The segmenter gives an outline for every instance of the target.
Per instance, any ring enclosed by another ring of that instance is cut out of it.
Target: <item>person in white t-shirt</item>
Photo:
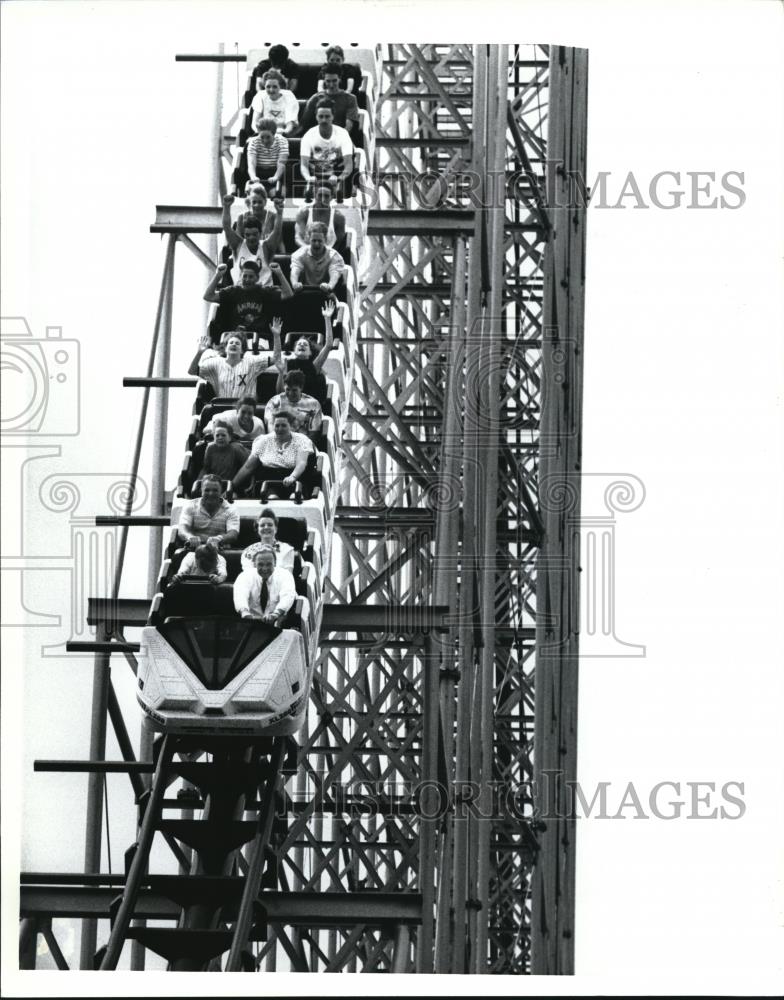
[[[252,126],[254,133],[259,131],[258,123],[266,117],[275,121],[278,130],[287,136],[293,133],[297,128],[299,115],[299,103],[293,93],[285,88],[285,78],[275,70],[269,70],[257,81],[258,91],[251,102]]]
[[[332,105],[326,100],[316,108],[316,126],[308,130],[302,138],[300,146],[300,170],[309,188],[305,198],[311,197],[314,182],[322,181],[337,191],[338,201],[342,200],[345,190],[345,185],[354,167],[354,147],[347,129],[334,125]]]

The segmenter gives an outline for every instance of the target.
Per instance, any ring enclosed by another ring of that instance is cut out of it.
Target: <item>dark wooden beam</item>
[[[256,897],[268,921],[307,927],[337,927],[359,923],[381,926],[404,924],[415,925],[421,923],[422,896],[416,893],[366,892],[262,892]],[[109,918],[111,911],[110,907],[125,881],[112,879],[110,885],[82,885],[64,884],[38,885],[22,884],[20,895],[20,912],[22,916],[76,917]],[[148,875],[143,881],[148,887],[141,890],[136,901],[133,916],[138,919],[178,920],[182,909],[167,894],[177,895],[177,882],[190,883],[199,876],[171,876],[167,879]],[[241,894],[245,879],[238,877],[201,877],[201,891],[222,892],[229,900]]]
[[[222,232],[222,209],[218,207],[195,206],[157,205],[155,222],[150,226],[150,231],[154,233],[200,233],[217,234]]]
[[[175,55],[175,62],[236,62],[240,63],[247,61],[247,56],[239,53],[219,53],[217,54],[179,54]]]
[[[367,236],[435,235],[473,235],[475,224],[475,213],[470,210],[443,210],[425,211],[372,209],[369,214],[367,232]]]
[[[449,608],[444,606],[396,605],[374,605],[324,605],[322,633],[345,631],[351,632],[388,629],[391,623],[405,625],[404,631],[421,632],[440,627],[442,618],[449,612]],[[150,600],[124,598],[116,601],[100,598],[89,598],[87,622],[92,625],[108,620],[120,625],[141,627],[146,624],[150,606]],[[127,645],[138,648],[138,643],[127,643],[114,642],[100,644],[102,652],[104,646],[122,653]],[[82,642],[70,644],[80,651],[97,652],[98,643]]]

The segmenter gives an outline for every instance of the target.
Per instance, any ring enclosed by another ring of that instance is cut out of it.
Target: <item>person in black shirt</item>
[[[345,57],[343,48],[338,45],[333,45],[326,49],[326,62],[341,72],[341,88],[351,93],[355,93],[359,90],[362,80],[361,68],[357,65],[344,63]]]
[[[205,301],[217,303],[218,308],[211,330],[213,340],[219,340],[222,333],[227,330],[234,330],[240,327],[258,336],[271,346],[270,317],[280,310],[280,301],[290,299],[294,293],[279,264],[274,262],[269,265],[274,280],[280,287],[264,287],[258,284],[259,266],[254,260],[245,260],[242,265],[239,284],[217,290],[227,268],[225,264],[219,265],[203,296]]]
[[[259,62],[253,71],[252,78],[252,85],[257,88],[262,77],[269,69],[274,69],[281,73],[287,82],[287,87],[292,93],[296,93],[298,78],[301,71],[299,67],[293,60],[289,59],[289,50],[283,45],[274,45],[269,48],[268,58]]]
[[[284,391],[286,373],[293,371],[301,371],[305,377],[303,392],[323,403],[326,399],[326,381],[322,369],[333,347],[332,316],[335,310],[335,304],[330,299],[322,308],[326,333],[324,346],[318,352],[311,338],[304,335],[297,338],[293,346],[293,352],[284,356],[282,352],[280,336],[275,327],[271,328],[274,338],[274,360],[279,373],[276,391],[280,393]]]

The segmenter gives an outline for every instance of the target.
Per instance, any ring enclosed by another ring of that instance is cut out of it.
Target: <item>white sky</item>
[[[13,2],[2,4],[2,315],[25,315],[36,337],[53,324],[81,345],[82,427],[80,437],[60,439],[62,455],[41,460],[45,473],[80,474],[86,510],[105,473],[128,469],[140,393],[119,388],[123,374],[143,374],[160,279],[162,245],[149,231],[155,204],[201,204],[209,190],[205,148],[212,114],[212,68],[173,62],[175,52],[216,51],[221,40],[242,50],[312,30],[312,40],[442,39],[562,42],[589,47],[589,178],[608,170],[608,202],[614,203],[630,170],[643,188],[661,170],[686,171],[744,172],[745,203],[739,210],[589,210],[583,468],[592,475],[628,473],[643,481],[647,499],[636,512],[618,516],[616,535],[616,619],[619,638],[647,646],[646,658],[585,660],[580,670],[579,773],[584,787],[611,781],[611,803],[630,780],[644,796],[659,781],[744,781],[746,814],[738,821],[584,820],[578,830],[577,977],[572,981],[483,980],[483,993],[777,993],[782,986],[782,798],[781,794],[782,420],[782,12],[779,3],[505,5],[485,3],[373,4],[59,3]],[[16,946],[15,873],[24,815],[24,866],[78,869],[84,848],[77,807],[86,781],[31,774],[33,757],[87,757],[91,665],[31,659],[43,631],[4,629],[3,700],[4,994],[109,990],[88,977],[11,978]],[[201,323],[201,267],[178,249],[177,283],[195,294],[175,297],[173,371],[187,367]],[[20,554],[18,469],[3,446],[4,553]],[[24,554],[68,554],[69,538],[55,538],[35,497],[27,504]],[[356,993],[369,989],[365,979],[275,980],[274,990]],[[68,609],[62,574],[50,574],[35,589],[38,610]],[[190,393],[172,399],[172,418],[186,430]],[[161,988],[172,994],[202,991],[192,976],[181,989],[169,976]],[[125,593],[135,594],[145,577],[136,560]],[[450,991],[472,991],[478,984],[450,978]],[[355,29],[335,32],[338,8]],[[22,780],[27,788],[23,811],[14,807]],[[117,976],[111,994],[134,990]],[[182,453],[169,453],[172,481]],[[235,989],[212,978],[206,990]],[[113,674],[122,688],[126,671],[119,663]],[[390,981],[373,980],[374,991],[392,989]],[[115,865],[128,840],[114,842]],[[17,611],[7,591],[4,616]],[[396,991],[423,988],[413,978]],[[261,988],[256,976],[242,990]]]

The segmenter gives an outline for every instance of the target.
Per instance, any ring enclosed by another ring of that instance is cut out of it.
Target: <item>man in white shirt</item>
[[[344,193],[344,183],[350,176],[354,166],[354,147],[347,129],[334,125],[332,105],[326,101],[315,109],[317,125],[307,131],[302,138],[300,148],[300,170],[311,191],[315,180],[326,182],[337,192],[338,201],[341,201]]]
[[[255,555],[253,570],[244,570],[234,583],[234,600],[235,608],[242,618],[259,620],[281,628],[283,620],[296,601],[296,590],[293,576],[290,571],[276,567],[276,555],[272,549],[264,548]]]
[[[179,538],[192,551],[204,544],[219,546],[232,546],[239,538],[240,519],[238,511],[223,498],[221,481],[215,476],[207,474],[202,480],[201,497],[188,502],[183,507],[179,518],[178,531]]]

